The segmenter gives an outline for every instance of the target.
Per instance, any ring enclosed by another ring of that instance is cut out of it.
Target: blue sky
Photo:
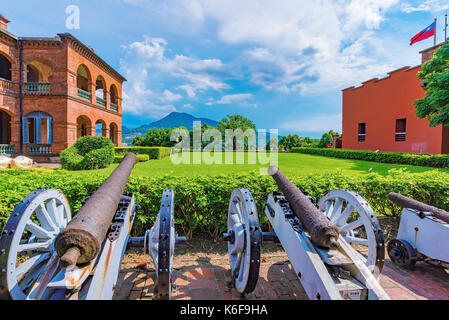
[[[258,128],[279,129],[280,134],[298,133],[302,136],[318,137],[328,129],[341,130],[341,89],[360,83],[371,78],[384,76],[390,71],[406,65],[414,66],[420,63],[419,51],[433,45],[433,38],[409,47],[409,40],[438,17],[438,42],[443,41],[444,12],[449,8],[449,1],[430,0],[416,1],[381,0],[245,0],[151,0],[42,1],[29,0],[24,1],[3,1],[0,12],[10,20],[9,31],[19,36],[53,36],[57,33],[70,32],[83,42],[93,47],[96,53],[127,78],[123,92],[123,125],[133,127],[159,119],[172,111],[187,112],[199,117],[207,117],[218,120],[229,114],[241,114],[253,120]],[[77,5],[80,9],[80,30],[67,30],[65,22],[67,17],[65,10],[68,5]]]

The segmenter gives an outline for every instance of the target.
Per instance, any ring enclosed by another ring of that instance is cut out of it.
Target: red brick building
[[[53,38],[32,38],[18,37],[7,31],[8,20],[0,14],[0,153],[28,155],[37,161],[48,161],[50,157],[55,157],[64,149],[74,144],[79,137],[87,135],[102,135],[111,139],[117,146],[121,146],[122,92],[122,83],[127,80],[99,57],[92,48],[86,46],[70,34],[59,34]]]
[[[416,118],[414,101],[425,97],[425,90],[416,74],[421,70],[421,66],[415,67],[406,67],[390,72],[388,76],[381,79],[375,78],[362,83],[360,87],[351,87],[343,90],[343,102],[342,147],[346,149],[374,150],[404,152],[441,154],[449,152],[449,126],[429,127],[428,120]],[[431,59],[433,54],[442,44],[420,52],[422,56],[422,63]]]

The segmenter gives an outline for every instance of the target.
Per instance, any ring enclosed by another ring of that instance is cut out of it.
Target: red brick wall
[[[424,152],[436,154],[442,153],[442,126],[430,128],[426,119],[418,119],[414,112],[415,108],[412,102],[425,96],[425,91],[421,86],[421,82],[417,77],[420,67],[411,68],[407,67],[390,73],[389,77],[381,80],[375,79],[366,82],[359,88],[350,88],[343,90],[343,148],[352,149],[410,152]],[[407,118],[406,142],[395,142],[396,119]],[[366,123],[366,142],[358,142],[358,123]]]
[[[23,44],[24,80],[26,79],[26,64],[37,59],[45,62],[51,65],[52,72],[51,87],[51,95],[45,96],[23,95],[23,116],[36,111],[46,112],[53,117],[53,134],[52,153],[59,153],[64,149],[74,144],[77,138],[77,118],[81,116],[88,117],[92,124],[91,134],[95,136],[95,122],[100,121],[105,123],[104,134],[110,138],[110,124],[114,124],[118,127],[116,141],[121,146],[121,116],[122,79],[96,60],[87,52],[80,50],[80,46],[65,37],[61,44],[55,41],[28,41]],[[12,64],[12,84],[0,80],[0,109],[11,116],[11,143],[15,145],[15,152],[19,152],[20,138],[19,105],[18,97],[19,85],[19,55],[17,42],[7,37],[0,32],[0,53],[8,58]],[[76,83],[77,67],[82,64],[86,66],[90,74],[90,91],[92,96],[90,101],[79,97]],[[95,97],[95,82],[98,76],[103,77],[106,83],[106,107],[97,104]],[[118,111],[112,110],[110,106],[109,91],[112,84],[116,85],[118,96]]]

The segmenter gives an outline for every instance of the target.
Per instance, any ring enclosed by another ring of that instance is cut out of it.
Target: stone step
[[[49,157],[50,164],[51,163],[60,163],[60,157]]]

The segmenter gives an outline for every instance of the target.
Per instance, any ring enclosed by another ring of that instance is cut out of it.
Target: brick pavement
[[[261,264],[260,275],[257,286],[254,292],[242,298],[237,292],[226,287],[226,282],[230,280],[230,274],[228,265],[213,264],[203,267],[194,266],[175,269],[175,280],[172,298],[182,300],[229,300],[238,299],[261,300],[266,299],[301,300],[308,299],[288,260],[278,262],[266,262]],[[387,260],[380,279],[381,285],[393,300],[449,300],[449,271],[444,269],[420,262],[415,269],[406,271],[395,266]],[[155,274],[153,269],[147,267],[143,269],[135,268],[121,270],[114,299],[123,300],[152,300],[154,286]],[[147,266],[153,267],[150,261]]]

